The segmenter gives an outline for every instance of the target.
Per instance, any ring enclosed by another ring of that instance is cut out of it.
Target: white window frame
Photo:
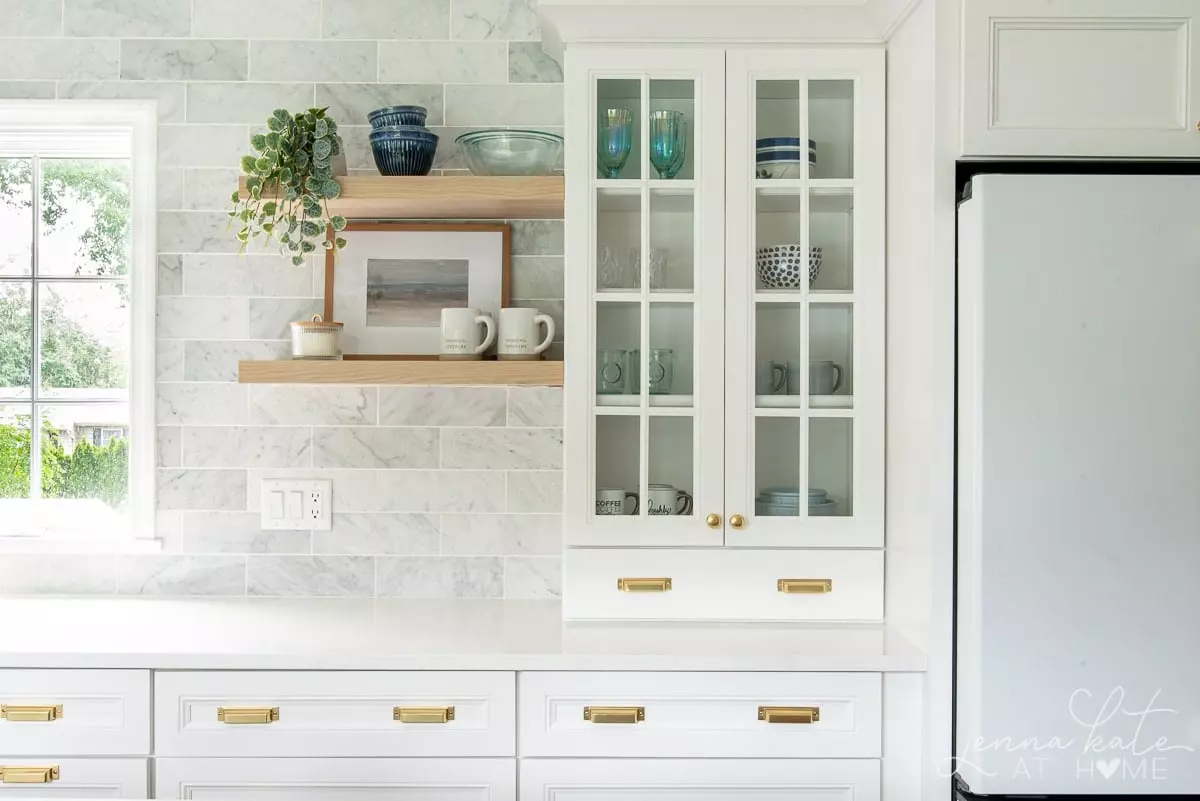
[[[0,100],[0,158],[36,154],[43,157],[74,158],[129,158],[131,163],[131,215],[132,233],[129,284],[130,299],[129,402],[129,531],[123,542],[146,544],[155,538],[156,446],[155,407],[155,341],[157,265],[156,213],[157,105],[154,100]],[[0,550],[40,550],[59,542],[68,548],[74,543],[86,550],[115,545],[113,539],[99,543],[85,531],[42,537],[0,537]]]

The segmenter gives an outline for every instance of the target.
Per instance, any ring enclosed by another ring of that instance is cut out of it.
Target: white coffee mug
[[[639,499],[636,493],[621,489],[605,488],[598,488],[596,492],[595,510],[597,515],[608,516],[617,516],[631,514],[637,514],[639,506]],[[629,511],[627,503],[628,498],[633,500],[633,509]]]
[[[478,360],[495,339],[496,327],[491,317],[473,308],[444,308],[441,313],[441,339],[440,358],[450,360]],[[485,330],[481,332],[480,325]]]
[[[551,345],[556,329],[552,318],[532,308],[502,308],[500,312],[498,344],[498,358],[502,360],[534,360]],[[546,332],[543,340],[538,344],[538,326],[544,326]]]
[[[673,486],[668,484],[653,484],[648,485],[648,492],[647,515],[690,515],[692,510],[692,496],[685,491],[677,489]]]

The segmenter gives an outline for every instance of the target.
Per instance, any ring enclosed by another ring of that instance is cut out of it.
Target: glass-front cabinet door
[[[779,50],[748,48],[729,50],[727,59],[726,456],[726,545],[788,547],[879,547],[883,546],[884,302],[884,55],[882,50]]]
[[[725,63],[723,50],[572,48],[567,55],[567,99],[566,396],[567,544],[599,546],[722,545],[724,500],[724,195]]]

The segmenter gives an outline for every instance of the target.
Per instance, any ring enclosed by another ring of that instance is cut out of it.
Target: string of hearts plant
[[[293,115],[284,109],[276,109],[267,120],[267,132],[253,134],[250,144],[257,155],[242,156],[241,167],[246,176],[246,198],[236,189],[231,196],[233,207],[228,213],[231,228],[236,223],[240,253],[250,241],[262,235],[265,245],[272,240],[278,241],[282,255],[290,255],[294,265],[302,265],[305,256],[320,247],[339,250],[346,245],[345,239],[335,235],[346,227],[346,217],[330,214],[327,201],[338,197],[342,188],[333,176],[331,160],[344,149],[336,122],[326,114],[327,108],[313,108]]]

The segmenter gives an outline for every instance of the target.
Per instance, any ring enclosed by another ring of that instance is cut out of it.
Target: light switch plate
[[[330,480],[286,480],[264,479],[261,483],[261,530],[331,530],[332,489]]]

